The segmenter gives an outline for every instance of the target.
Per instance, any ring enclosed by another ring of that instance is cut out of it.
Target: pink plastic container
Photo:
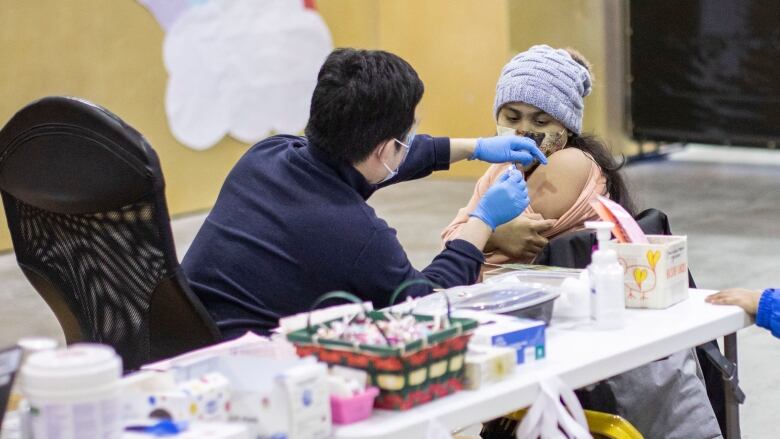
[[[379,392],[378,388],[374,387],[369,387],[363,392],[350,397],[340,397],[332,395],[330,397],[331,410],[333,423],[340,424],[350,424],[367,418],[371,415],[375,398]]]

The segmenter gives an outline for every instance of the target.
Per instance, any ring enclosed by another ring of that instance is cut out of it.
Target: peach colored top
[[[598,195],[609,196],[606,189],[606,180],[600,168],[594,161],[591,166],[586,184],[575,203],[557,220],[553,227],[542,233],[544,237],[550,239],[567,232],[583,229],[585,221],[597,220],[598,216],[590,203]],[[459,211],[455,218],[441,233],[442,242],[446,242],[455,238],[463,224],[467,222],[469,215],[476,207],[484,194],[496,180],[507,168],[507,164],[497,164],[491,166],[478,181],[473,194],[467,205]],[[531,261],[514,260],[499,250],[485,254],[486,262],[495,264],[512,263],[527,263]],[[546,219],[537,213],[529,206],[522,215],[532,219]]]

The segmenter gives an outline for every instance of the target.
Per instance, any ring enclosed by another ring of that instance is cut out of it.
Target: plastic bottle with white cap
[[[75,344],[65,348],[40,351],[31,355],[21,369],[22,391],[30,408],[28,433],[35,439],[119,439],[122,434],[120,379],[122,371],[121,359],[110,346],[96,344]]]
[[[622,265],[618,262],[617,253],[613,250],[604,248],[603,244],[609,241],[611,237],[611,231],[614,226],[611,222],[592,221],[584,223],[586,228],[595,229],[597,234],[598,248],[592,255],[592,261],[588,268],[591,284],[591,318],[599,329],[618,329],[624,325],[625,305],[624,280],[624,271]]]

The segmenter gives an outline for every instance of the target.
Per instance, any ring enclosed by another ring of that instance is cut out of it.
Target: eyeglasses
[[[402,158],[400,162],[399,163],[399,167],[403,164],[407,157],[411,148],[410,146],[411,144],[412,143],[407,140],[408,143],[403,142],[397,139],[393,139],[404,148],[404,153]],[[413,140],[414,135],[410,136]],[[409,136],[407,136],[407,139],[409,139]]]
[[[417,125],[417,120],[415,122],[405,137],[405,142],[400,141],[399,139],[395,138],[394,139],[397,143],[404,147],[405,151],[403,156],[399,164],[399,166],[404,163],[408,155],[416,133]]]

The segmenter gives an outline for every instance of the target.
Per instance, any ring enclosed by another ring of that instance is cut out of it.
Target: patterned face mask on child
[[[538,148],[548,157],[554,153],[564,148],[568,140],[568,137],[565,129],[559,132],[529,132],[508,127],[497,125],[496,128],[497,135],[502,136],[507,136],[512,135],[523,136],[533,138],[530,134],[538,135],[539,134],[543,134],[544,138]]]

